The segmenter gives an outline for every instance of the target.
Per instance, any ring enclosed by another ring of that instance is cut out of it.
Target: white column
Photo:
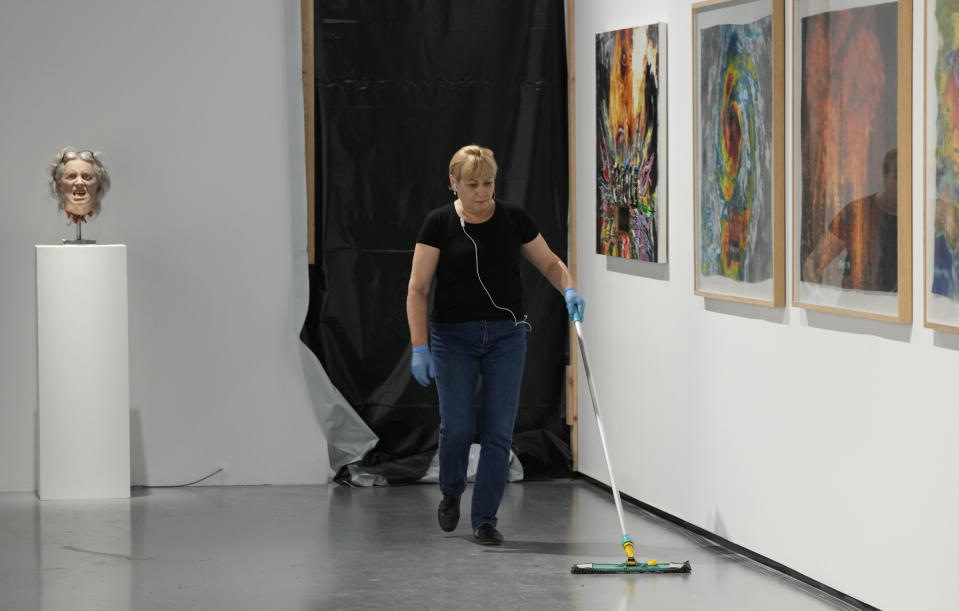
[[[126,245],[37,245],[38,396],[39,410],[37,491],[40,499],[130,498],[129,365]]]

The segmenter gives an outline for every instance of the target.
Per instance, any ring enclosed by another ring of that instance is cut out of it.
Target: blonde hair
[[[492,150],[475,144],[471,144],[461,148],[453,155],[449,167],[449,173],[455,181],[484,177],[495,178],[498,169]]]

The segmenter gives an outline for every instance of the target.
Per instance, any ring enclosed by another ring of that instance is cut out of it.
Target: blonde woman
[[[576,307],[582,315],[586,302],[577,294],[567,267],[550,249],[532,220],[522,209],[496,201],[493,194],[497,167],[492,150],[474,144],[463,147],[453,155],[449,167],[450,186],[457,200],[432,211],[424,221],[415,246],[407,299],[407,312],[413,350],[411,368],[413,376],[425,387],[435,377],[439,398],[440,424],[439,454],[441,499],[437,517],[443,531],[452,531],[458,525],[460,497],[465,489],[469,449],[478,431],[481,449],[473,491],[470,518],[474,537],[479,544],[498,545],[504,540],[497,528],[497,512],[505,490],[509,458],[526,354],[526,334],[530,327],[524,309],[519,259],[525,258],[564,296],[570,315]],[[482,409],[477,418],[473,401],[480,378],[482,382]],[[428,312],[428,295],[435,280],[436,285],[432,312]]]

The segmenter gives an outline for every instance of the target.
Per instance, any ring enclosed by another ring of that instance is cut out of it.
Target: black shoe
[[[442,499],[439,504],[437,512],[439,524],[442,530],[449,532],[454,530],[457,526],[460,515],[460,497],[448,495],[444,494]]]
[[[503,541],[503,537],[499,531],[495,527],[488,523],[484,523],[474,531],[474,537],[480,545],[500,545]]]

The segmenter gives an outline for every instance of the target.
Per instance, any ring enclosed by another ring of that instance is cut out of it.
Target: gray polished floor
[[[570,566],[582,562],[623,562],[619,528],[612,496],[585,480],[509,484],[500,513],[500,528],[507,540],[500,548],[474,545],[466,518],[454,533],[443,533],[435,523],[435,509],[439,496],[436,485],[372,488],[325,486],[198,487],[171,489],[137,489],[129,501],[38,501],[32,493],[0,493],[0,610],[11,611],[333,610],[338,609],[522,609],[797,610],[846,609],[850,607],[800,583],[704,541],[633,506],[626,505],[627,529],[637,543],[638,560],[691,561],[693,572],[687,575],[571,575]]]

